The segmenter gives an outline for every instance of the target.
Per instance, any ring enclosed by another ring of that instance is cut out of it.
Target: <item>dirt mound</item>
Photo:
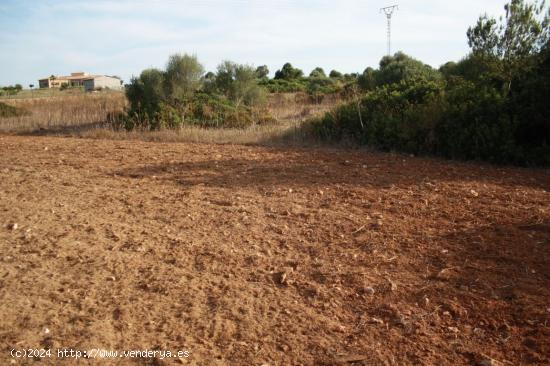
[[[189,350],[189,357],[175,359],[63,360],[63,364],[313,365],[504,364],[550,364],[550,171],[513,168],[501,168],[395,155],[333,150],[284,150],[241,146],[155,143],[52,138],[0,136],[0,304],[1,364],[11,363],[10,350],[27,348],[133,350]],[[41,365],[61,363],[54,357],[41,359]],[[15,364],[34,364],[33,360],[17,359]]]

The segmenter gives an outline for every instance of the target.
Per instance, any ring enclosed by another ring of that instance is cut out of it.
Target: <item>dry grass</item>
[[[284,145],[315,145],[319,142],[299,123],[287,124],[276,124],[263,126],[259,125],[252,126],[244,129],[232,128],[204,128],[196,126],[185,126],[176,130],[146,131],[116,131],[110,128],[102,127],[73,131],[70,136],[99,139],[124,140],[134,140],[164,142],[179,142],[225,144]]]
[[[40,98],[44,98],[59,97],[61,98],[69,96],[81,95],[85,94],[84,90],[79,88],[71,88],[63,90],[58,89],[54,88],[48,89],[24,89],[16,94],[12,95],[8,95],[4,94],[0,95],[0,101],[3,101],[17,99]]]
[[[309,100],[307,94],[301,93],[278,93],[276,94],[271,94],[268,100],[268,107],[274,118],[282,123],[287,122],[295,123],[303,121],[311,117],[325,112],[333,108],[342,101],[339,97],[330,95],[325,97],[321,103],[317,104]]]
[[[312,103],[304,93],[281,94],[270,94],[267,104],[271,114],[278,123],[267,125],[254,125],[245,129],[235,128],[216,129],[193,126],[185,126],[176,130],[146,131],[124,131],[114,130],[108,122],[109,116],[123,111],[128,104],[122,93],[111,92],[109,93],[69,95],[49,98],[33,98],[4,100],[5,103],[30,111],[30,115],[0,119],[0,133],[58,135],[102,139],[130,140],[230,144],[295,145],[314,145],[318,143],[302,124],[307,118],[326,112],[342,101],[337,97],[326,97],[320,104]]]
[[[3,99],[2,102],[12,106],[17,107],[30,112],[29,115],[5,118],[0,119],[0,132],[25,133],[43,129],[48,130],[104,123],[112,113],[122,112],[127,104],[124,94],[119,92],[104,92],[106,93],[67,95],[61,97],[41,98],[11,99]]]

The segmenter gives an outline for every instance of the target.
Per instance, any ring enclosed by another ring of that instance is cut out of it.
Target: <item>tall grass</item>
[[[148,141],[233,144],[296,145],[318,144],[318,141],[303,124],[309,118],[321,115],[342,102],[338,96],[326,96],[321,103],[312,102],[305,93],[281,93],[268,95],[267,106],[276,123],[265,125],[255,124],[246,128],[206,128],[195,126],[186,126],[176,129],[167,129],[158,131],[138,130],[133,131],[115,130],[109,120],[115,115],[124,111],[128,103],[123,93],[105,92],[107,93],[66,95],[48,98],[26,98],[3,100],[4,103],[30,111],[30,115],[6,118],[0,118],[0,133],[28,134],[33,133],[53,135],[74,136],[101,139],[136,139]]]
[[[314,145],[321,142],[315,135],[308,133],[298,122],[294,125],[256,125],[245,128],[205,128],[197,126],[184,126],[178,129],[168,129],[157,131],[117,131],[107,128],[96,128],[77,131],[73,131],[70,135],[79,137],[99,139],[124,140],[136,140],[160,142],[176,142],[199,143],[226,144],[257,144],[273,146],[283,145],[288,146],[293,146]]]
[[[15,99],[42,98],[63,97],[74,95],[82,95],[85,93],[83,88],[71,88],[63,90],[56,88],[46,88],[42,89],[24,89],[20,91],[15,94],[10,94],[0,93],[0,101]]]
[[[244,128],[209,128],[185,125],[176,129],[165,129],[158,131],[141,130],[137,129],[132,131],[116,131],[111,128],[97,128],[74,131],[70,134],[80,137],[102,139],[130,139],[160,142],[178,142],[201,143],[230,144],[257,144],[273,146],[307,146],[320,144],[321,140],[309,129],[305,121],[315,116],[319,116],[341,103],[341,99],[334,96],[325,98],[321,103],[313,103],[305,93],[276,93],[268,96],[267,106],[272,116],[276,119],[276,123],[267,125],[257,124]]]
[[[316,103],[311,100],[307,94],[303,93],[274,93],[269,95],[268,102],[268,108],[275,119],[282,123],[289,122],[294,123],[303,121],[316,115],[320,115],[330,110],[334,107],[342,102],[341,96],[335,95],[326,95],[320,103]]]
[[[87,126],[95,124],[102,124],[108,121],[111,116],[117,113],[123,112],[127,103],[124,94],[119,92],[108,92],[108,93],[67,95],[60,97],[44,98],[2,99],[2,102],[29,112],[30,114],[5,118],[0,118],[0,132],[10,132],[19,133],[40,130],[57,129],[67,127]]]

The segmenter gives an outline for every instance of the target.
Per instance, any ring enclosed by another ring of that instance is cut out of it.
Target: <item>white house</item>
[[[119,77],[100,75],[95,75],[95,76],[84,79],[83,82],[84,89],[87,91],[91,91],[103,89],[108,89],[119,90],[123,88],[122,80]]]

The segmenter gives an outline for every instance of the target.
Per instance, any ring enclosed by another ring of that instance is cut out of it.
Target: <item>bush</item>
[[[330,78],[334,78],[339,79],[344,77],[344,75],[340,72],[336,70],[331,70],[329,76]]]
[[[142,114],[144,118],[153,118],[160,110],[160,105],[163,100],[165,100],[164,85],[164,73],[157,69],[146,69],[140,74],[139,78],[132,78],[130,83],[126,89],[126,95],[130,103],[130,114]]]
[[[332,139],[350,137],[361,143],[368,144],[384,149],[393,149],[410,152],[434,154],[457,159],[476,159],[499,163],[550,165],[550,54],[549,11],[544,9],[544,2],[527,3],[523,0],[512,0],[505,5],[506,15],[498,21],[483,15],[474,27],[469,28],[467,34],[472,53],[457,63],[448,62],[437,71],[402,53],[382,58],[379,70],[368,69],[358,78],[358,85],[368,94],[359,101],[345,105],[312,122],[313,127],[321,137]]]
[[[9,96],[14,95],[15,95],[21,91],[22,90],[22,86],[19,84],[14,85],[16,86],[11,85],[2,87],[0,96],[4,94]]]
[[[497,163],[528,165],[550,165],[550,122],[548,118],[549,73],[544,73],[541,66],[537,73],[516,84],[520,90],[514,99],[507,96],[503,89],[488,80],[484,82],[467,80],[461,77],[453,77],[447,82],[418,79],[383,86],[367,93],[358,104],[350,103],[339,107],[311,123],[319,137],[331,140],[350,139],[385,150],[396,150],[417,154],[432,154],[454,159],[481,160]]]
[[[244,128],[256,123],[261,124],[272,123],[273,119],[266,109],[243,105],[237,106],[230,100],[223,96],[198,92],[184,102],[176,106],[161,101],[153,114],[130,110],[124,119],[115,121],[114,128],[124,128],[128,130],[138,129],[145,130],[176,129],[186,125],[210,128]]]
[[[438,142],[439,146],[437,152],[441,155],[456,159],[479,159],[494,162],[514,162],[517,153],[513,137],[514,125],[506,113],[508,107],[506,98],[502,94],[500,90],[490,85],[485,85],[461,79],[457,79],[448,87],[446,112],[437,129]]]
[[[244,104],[248,106],[252,106],[260,104],[265,101],[265,92],[263,87],[259,86],[257,76],[257,70],[248,65],[240,65],[230,61],[225,61],[218,66],[218,70],[215,79],[215,83],[217,90],[227,97],[237,106]]]
[[[299,79],[303,77],[303,71],[297,68],[295,68],[289,63],[285,63],[281,69],[276,71],[275,76],[274,78],[277,80],[281,80],[280,79],[289,81]]]
[[[324,95],[338,92],[341,89],[338,84],[332,79],[325,76],[320,76],[316,77],[309,77],[307,88],[307,93],[318,103],[322,101]]]
[[[30,112],[24,109],[16,107],[0,102],[0,118],[17,117],[27,115],[31,114],[30,113]]]
[[[382,58],[378,72],[376,72],[376,85],[380,86],[414,79],[422,78],[428,80],[435,81],[441,79],[441,74],[430,66],[423,63],[401,52],[397,52],[394,56],[386,56]]]
[[[198,60],[196,56],[192,56],[187,54],[182,55],[178,54],[174,54],[169,57],[163,79],[165,91],[165,97],[173,101],[182,101],[192,96],[194,92],[198,90],[201,86],[202,76],[204,73],[204,69]]]
[[[269,72],[267,65],[261,65],[263,66],[258,66],[255,71],[256,77],[258,79],[263,79],[268,78]]]
[[[302,92],[306,91],[308,83],[306,78],[299,79],[290,81],[282,79],[274,79],[264,80],[260,81],[259,85],[263,86],[271,93],[281,93]]]
[[[358,78],[357,83],[360,89],[364,91],[369,91],[373,90],[376,86],[377,74],[378,71],[370,67],[369,67],[364,70],[364,71]]]
[[[319,67],[317,67],[311,71],[309,75],[309,78],[326,78],[326,74],[323,68]]]
[[[166,71],[151,69],[144,70],[139,77],[131,79],[131,83],[126,87],[126,95],[131,105],[125,118],[113,120],[113,126],[117,128],[151,130],[179,128],[184,125],[198,125],[204,127],[246,127],[256,122],[265,123],[271,120],[271,115],[259,107],[265,98],[264,89],[258,85],[257,70],[247,65],[239,65],[229,61],[223,62],[218,68],[217,74],[210,72],[203,76],[203,69],[196,57],[185,55],[172,55],[169,60]],[[260,68],[264,74],[267,70]]]
[[[334,139],[351,138],[361,143],[375,146],[384,150],[397,149],[417,153],[433,150],[434,141],[433,132],[435,126],[440,119],[442,111],[439,107],[443,93],[443,88],[441,83],[419,79],[415,80],[403,81],[398,84],[386,85],[366,94],[362,99],[359,104],[351,103],[344,105],[328,113],[323,117],[313,122],[314,128],[322,138]],[[427,114],[432,117],[426,119]]]
[[[514,137],[516,144],[522,148],[522,153],[526,161],[536,164],[543,165],[550,165],[550,103],[548,102],[550,99],[550,41],[542,51],[539,58],[536,61],[536,66],[529,72],[525,73],[514,79],[510,97],[511,105],[511,112],[514,118],[517,122],[517,127],[515,131]]]

